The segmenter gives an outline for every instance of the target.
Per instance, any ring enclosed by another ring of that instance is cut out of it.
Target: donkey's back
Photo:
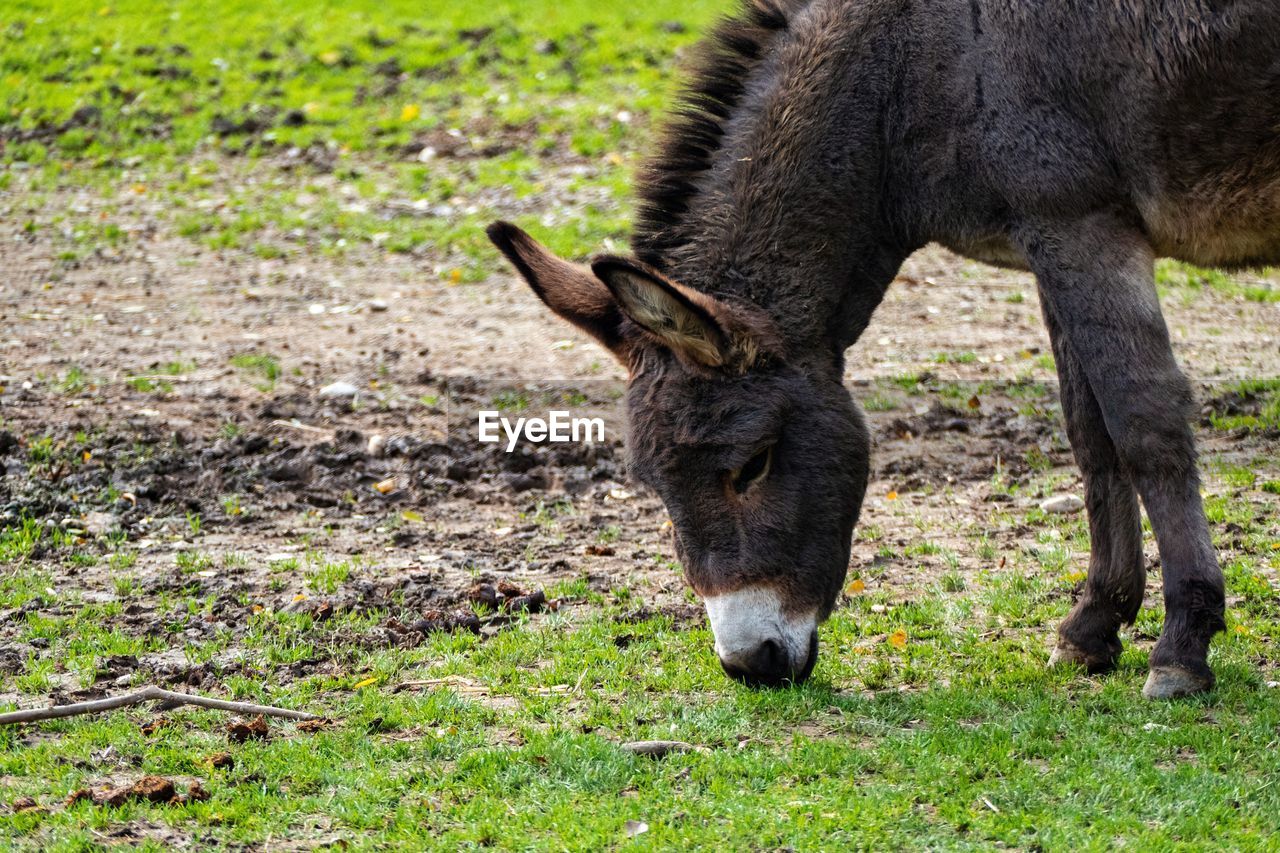
[[[1155,253],[1204,265],[1245,266],[1280,262],[1280,3],[1274,0],[1134,2],[1000,3],[972,0],[966,7],[947,1],[949,17],[926,42],[937,52],[943,40],[954,43],[952,65],[922,71],[932,86],[912,88],[918,104],[950,114],[950,127],[963,128],[959,147],[972,152],[955,179],[968,185],[956,219],[972,223],[975,191],[995,224],[1008,217],[1071,218],[1095,209],[1111,209],[1136,219]],[[965,227],[942,239],[979,254],[1004,254],[1001,238]],[[946,107],[929,107],[930,93],[945,93]],[[1013,261],[1020,253],[1012,250],[994,260]],[[941,209],[956,204],[939,198]]]

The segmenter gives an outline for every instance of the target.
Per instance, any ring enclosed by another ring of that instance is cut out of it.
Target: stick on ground
[[[29,709],[0,714],[0,725],[30,722],[102,712],[155,700],[181,705],[190,705],[236,712],[242,714],[282,717],[297,720],[317,720],[321,717],[304,712],[263,705],[231,701],[172,691],[151,685],[136,692],[119,696],[45,708]]]

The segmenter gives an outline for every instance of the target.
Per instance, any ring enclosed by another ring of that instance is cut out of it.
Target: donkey
[[[1192,389],[1174,360],[1152,277],[1156,256],[1227,268],[1280,262],[1280,10],[1274,0],[1081,0],[1058,3],[980,0],[755,0],[704,40],[688,89],[640,178],[632,257],[599,257],[588,268],[561,261],[512,224],[495,223],[487,233],[550,310],[589,333],[627,366],[630,470],[659,493],[674,523],[679,557],[692,588],[704,599],[720,660],[728,675],[757,686],[803,681],[817,657],[817,629],[839,597],[868,476],[869,439],[863,417],[842,384],[845,351],[860,337],[905,257],[932,240],[978,261],[1034,271],[1055,358],[1067,433],[1083,475],[1092,551],[1083,594],[1060,627],[1052,660],[1105,672],[1122,652],[1118,629],[1137,618],[1145,583],[1139,496],[1150,518],[1160,554],[1166,615],[1143,693],[1156,699],[1194,694],[1215,684],[1206,658],[1212,636],[1224,629],[1224,585],[1202,506],[1190,417]]]

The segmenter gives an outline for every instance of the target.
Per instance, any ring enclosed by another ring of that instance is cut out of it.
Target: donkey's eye
[[[771,465],[773,450],[772,446],[759,452],[752,457],[741,467],[732,471],[731,476],[733,487],[736,493],[742,494],[755,482],[762,479],[768,472]]]

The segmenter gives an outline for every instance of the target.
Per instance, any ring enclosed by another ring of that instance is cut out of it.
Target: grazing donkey
[[[1145,573],[1138,496],[1149,514],[1161,556],[1166,616],[1144,691],[1150,697],[1180,697],[1214,685],[1206,657],[1212,635],[1224,628],[1224,587],[1199,495],[1189,384],[1174,361],[1152,278],[1156,256],[1230,267],[1280,262],[1280,11],[1275,0],[1079,0],[1070,3],[1021,0],[758,0],[708,37],[684,99],[641,179],[633,258],[601,257],[585,268],[559,260],[512,224],[496,223],[488,233],[550,309],[594,336],[629,368],[630,450],[634,474],[657,490],[671,514],[687,579],[705,601],[721,664],[730,675],[756,685],[803,680],[817,657],[816,629],[839,597],[868,474],[869,439],[862,416],[842,385],[844,351],[859,338],[905,257],[932,240],[980,261],[1034,271],[1057,364],[1067,428],[1084,481],[1093,548],[1084,593],[1061,627],[1053,658],[1098,671],[1113,666],[1121,650],[1118,628],[1135,620],[1143,598]]]

